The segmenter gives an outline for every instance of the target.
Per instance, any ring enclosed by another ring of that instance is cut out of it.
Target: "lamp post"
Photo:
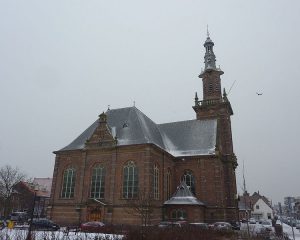
[[[38,190],[36,186],[34,187],[34,191],[33,204],[31,214],[31,218],[29,227],[28,232],[26,239],[27,240],[32,240],[31,231],[32,233],[32,226],[34,214],[35,205],[36,197],[37,190]]]

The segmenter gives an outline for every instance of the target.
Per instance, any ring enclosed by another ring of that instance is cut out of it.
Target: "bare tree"
[[[17,167],[14,168],[8,165],[5,166],[0,168],[0,198],[2,203],[4,216],[7,217],[9,214],[11,210],[12,204],[12,196],[13,190],[15,185],[21,181],[25,180],[26,175],[21,172],[20,171]]]
[[[154,208],[153,200],[154,200],[151,193],[148,193],[144,191],[139,191],[139,192],[136,198],[130,199],[127,202],[127,206],[130,208],[126,211],[130,214],[140,217],[141,223],[142,226],[146,226],[150,224],[151,219]]]

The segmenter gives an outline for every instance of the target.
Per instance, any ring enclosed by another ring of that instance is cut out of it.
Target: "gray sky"
[[[0,130],[0,166],[7,164],[18,167],[32,177],[52,177],[54,158],[52,151],[57,150],[68,144],[92,123],[109,104],[113,108],[132,106],[134,100],[137,107],[157,123],[194,119],[195,114],[192,108],[195,90],[202,98],[202,83],[198,76],[203,66],[204,49],[203,44],[206,38],[206,27],[208,23],[218,63],[225,73],[222,77],[222,86],[228,90],[232,84],[236,82],[229,96],[235,114],[232,118],[235,151],[240,165],[237,170],[238,192],[241,192],[242,173],[242,162],[245,161],[247,187],[251,193],[258,190],[276,202],[288,195],[300,196],[299,171],[300,166],[299,127],[300,117],[299,104],[300,58],[300,2],[296,0],[216,1],[183,0],[145,1],[137,0],[111,1],[30,1],[0,0],[0,107],[1,111]],[[255,92],[263,92],[263,96],[257,96]]]

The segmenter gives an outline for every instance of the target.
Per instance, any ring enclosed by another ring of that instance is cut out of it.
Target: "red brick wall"
[[[225,218],[230,215],[227,210],[224,210],[226,206],[225,202],[226,191],[224,183],[224,164],[218,156],[188,157],[175,159],[169,154],[163,151],[157,147],[149,144],[124,147],[117,147],[98,149],[92,149],[85,151],[81,151],[61,152],[57,154],[53,177],[53,183],[52,194],[50,202],[49,217],[61,224],[76,224],[87,220],[88,213],[87,206],[99,206],[96,202],[89,198],[92,167],[99,163],[104,165],[106,169],[105,186],[105,192],[104,199],[100,200],[107,204],[101,209],[101,220],[107,222],[127,224],[140,224],[140,218],[132,214],[128,214],[126,207],[128,200],[122,198],[123,166],[129,161],[134,161],[138,168],[139,178],[139,189],[149,193],[153,192],[153,169],[155,162],[159,167],[159,184],[160,196],[158,200],[153,200],[154,211],[150,222],[157,223],[162,220],[163,216],[162,205],[167,200],[166,193],[166,175],[167,169],[171,169],[172,177],[172,193],[174,193],[179,184],[184,171],[188,169],[192,170],[195,177],[196,196],[199,200],[204,202],[209,206],[215,206],[223,210],[214,211],[216,218]],[[60,196],[63,172],[67,167],[73,165],[76,169],[75,197],[71,199],[62,199]],[[209,221],[212,215],[205,210],[198,211],[190,210],[193,221]]]

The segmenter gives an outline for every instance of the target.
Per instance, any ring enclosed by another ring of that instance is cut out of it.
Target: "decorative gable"
[[[116,146],[117,142],[116,138],[114,138],[108,125],[107,124],[107,116],[103,111],[103,113],[99,115],[98,125],[89,139],[86,141],[85,146],[87,148],[91,148],[108,147]]]

